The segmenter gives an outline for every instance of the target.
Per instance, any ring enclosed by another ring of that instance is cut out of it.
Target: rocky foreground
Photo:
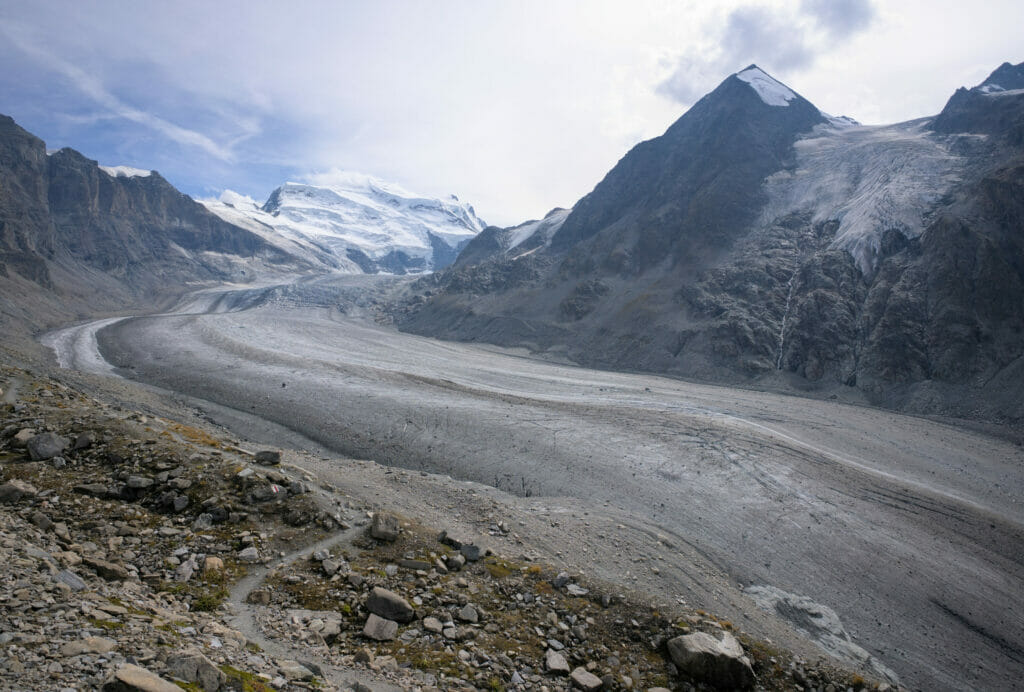
[[[516,689],[685,689],[842,690],[889,689],[822,661],[812,663],[739,632],[732,624],[701,611],[653,609],[641,596],[528,559],[494,554],[473,538],[456,535],[366,503],[296,467],[281,463],[278,452],[248,452],[241,443],[199,428],[105,404],[59,382],[5,367],[0,375],[7,388],[0,406],[0,558],[6,566],[0,575],[0,688],[26,690]],[[488,528],[495,537],[508,537],[513,528],[498,520]]]

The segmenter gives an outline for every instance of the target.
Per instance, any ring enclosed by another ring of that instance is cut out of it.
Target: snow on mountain
[[[508,230],[508,250],[519,246],[540,233],[543,239],[542,245],[547,245],[553,235],[561,226],[571,211],[571,209],[555,208],[542,219],[529,221]]]
[[[766,181],[765,188],[769,198],[762,220],[765,224],[790,213],[809,213],[815,222],[834,220],[840,222],[832,246],[850,252],[863,274],[871,274],[875,269],[885,233],[894,229],[908,238],[918,238],[926,226],[929,212],[960,178],[963,165],[962,159],[950,152],[943,140],[927,136],[926,122],[913,121],[891,126],[819,128],[810,136],[795,143],[796,169],[777,172]]]
[[[771,106],[784,107],[788,106],[790,101],[796,98],[796,94],[787,87],[770,76],[755,65],[751,65],[746,69],[736,74],[737,78],[749,84],[758,94],[764,103]]]
[[[149,177],[153,171],[144,170],[128,166],[106,166],[100,165],[99,168],[112,177]]]
[[[444,200],[416,195],[398,186],[363,174],[333,172],[325,185],[289,182],[276,189],[262,207],[248,197],[227,190],[218,200],[204,200],[207,207],[222,218],[264,235],[276,235],[293,250],[298,247],[305,255],[314,254],[320,262],[342,271],[403,273],[428,271],[448,265],[465,244],[486,226],[476,215],[471,205],[460,202],[454,195]]]

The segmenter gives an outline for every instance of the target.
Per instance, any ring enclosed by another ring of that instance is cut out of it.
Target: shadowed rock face
[[[417,333],[555,351],[590,366],[659,372],[691,378],[865,397],[872,403],[913,411],[1021,423],[1024,406],[1013,393],[1024,386],[1024,140],[1024,94],[1013,92],[1023,67],[1004,65],[980,87],[959,91],[937,118],[880,128],[858,128],[829,121],[798,95],[785,107],[769,105],[735,75],[697,104],[661,137],[637,146],[576,206],[548,244],[520,259],[501,249],[498,229],[488,249],[485,235],[452,268],[427,280],[432,294],[399,320],[403,328]],[[822,203],[819,186],[831,199]]]
[[[0,280],[15,281],[12,293],[33,294],[44,308],[46,302],[65,302],[82,312],[120,307],[142,300],[147,301],[198,281],[251,279],[257,265],[302,268],[293,258],[249,232],[226,223],[169,184],[155,171],[146,176],[113,176],[74,150],[64,149],[47,156],[44,142],[21,128],[10,117],[0,116]],[[19,307],[31,311],[30,300],[21,300]]]

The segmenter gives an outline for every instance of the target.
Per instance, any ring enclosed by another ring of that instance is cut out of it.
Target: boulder
[[[203,568],[204,574],[216,573],[223,572],[224,568],[224,564],[221,558],[214,556],[207,556],[204,561]]]
[[[370,530],[370,534],[373,538],[389,542],[396,540],[399,534],[399,527],[397,518],[393,515],[382,512],[376,512],[373,516]]]
[[[48,460],[62,453],[69,445],[68,440],[51,432],[47,432],[32,437],[26,444],[31,458],[34,461]]]
[[[132,664],[124,664],[113,673],[101,687],[102,692],[181,692],[181,688],[161,678],[148,670]]]
[[[366,607],[369,612],[390,620],[405,623],[410,622],[415,616],[414,610],[406,600],[397,594],[381,587],[374,587],[367,601]]]
[[[578,667],[572,671],[570,678],[575,687],[586,692],[596,692],[602,688],[604,683],[600,678],[588,671],[583,667]]]
[[[0,503],[4,503],[9,504],[18,502],[24,498],[29,498],[34,497],[38,492],[34,486],[19,480],[12,480],[0,486]]]
[[[260,556],[257,548],[253,546],[249,546],[239,551],[237,556],[240,561],[251,563],[259,562]]]
[[[181,652],[175,653],[168,656],[166,663],[168,673],[179,679],[189,683],[196,683],[206,692],[215,692],[228,681],[226,675],[198,649],[191,648]]]
[[[271,450],[262,450],[255,453],[254,460],[261,465],[279,465],[281,462],[281,454],[279,451]]]
[[[35,430],[31,428],[23,428],[13,436],[12,441],[13,446],[17,448],[25,447],[30,439],[32,439],[36,434]]]
[[[398,623],[392,620],[381,617],[376,614],[371,612],[364,626],[363,633],[364,636],[378,641],[389,641],[394,639],[397,633],[398,627]]]
[[[753,687],[755,679],[750,662],[738,641],[728,632],[724,633],[721,641],[703,631],[669,639],[667,644],[672,661],[682,673],[694,679],[722,689],[749,689]]]

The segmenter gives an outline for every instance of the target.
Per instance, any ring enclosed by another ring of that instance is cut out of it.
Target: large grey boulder
[[[168,673],[188,683],[196,683],[206,692],[217,692],[227,681],[226,675],[198,649],[191,648],[184,651],[170,655],[166,662]]]
[[[586,668],[581,666],[573,670],[571,674],[571,680],[575,687],[586,692],[596,692],[602,689],[604,684],[602,679],[591,673]]]
[[[35,461],[48,460],[62,453],[69,445],[68,440],[51,432],[46,432],[35,436],[28,440],[27,446],[31,459]]]
[[[399,527],[397,518],[393,515],[382,512],[374,513],[370,530],[370,534],[373,538],[389,542],[396,540],[399,534]]]
[[[741,645],[730,633],[724,632],[721,641],[703,631],[674,638],[668,641],[668,649],[673,662],[683,674],[721,689],[739,690],[753,688],[755,677],[749,659],[745,656]]]
[[[414,610],[406,600],[397,594],[381,587],[374,587],[367,601],[366,607],[369,612],[390,620],[405,623],[410,622],[415,616]]]
[[[570,668],[565,656],[557,652],[553,649],[548,649],[545,659],[545,667],[548,672],[559,675],[568,675],[570,672]]]

